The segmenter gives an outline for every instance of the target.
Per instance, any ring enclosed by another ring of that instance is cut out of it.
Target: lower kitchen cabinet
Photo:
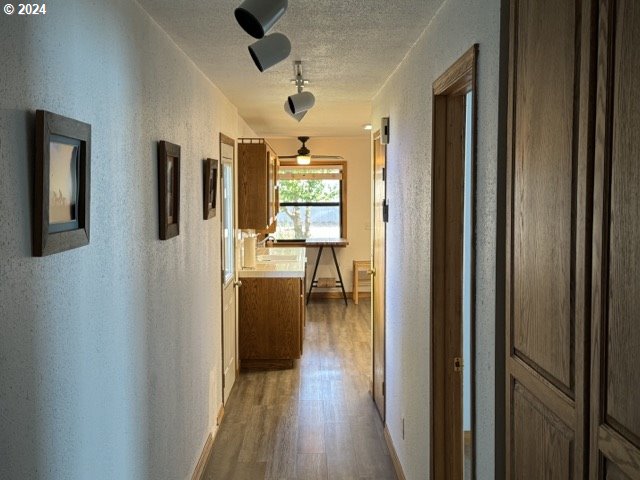
[[[240,368],[245,369],[267,369],[292,368],[294,360],[301,357],[305,322],[304,282],[303,278],[244,277],[239,292],[239,340]]]

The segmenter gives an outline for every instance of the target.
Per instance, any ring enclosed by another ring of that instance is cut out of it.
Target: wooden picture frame
[[[180,206],[180,146],[166,141],[160,141],[158,144],[158,179],[159,235],[161,240],[166,240],[175,237],[179,235]]]
[[[36,143],[33,232],[33,255],[41,257],[88,245],[90,241],[90,180],[91,146],[91,125],[43,110],[36,110]]]
[[[208,158],[203,161],[203,217],[205,221],[215,217],[216,211],[217,184],[218,182],[218,160]]]

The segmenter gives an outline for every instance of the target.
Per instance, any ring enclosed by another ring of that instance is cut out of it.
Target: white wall
[[[390,202],[390,220],[387,237],[387,329],[386,348],[387,424],[405,472],[409,480],[429,478],[430,410],[430,245],[431,239],[430,174],[432,143],[432,83],[474,43],[480,44],[478,67],[478,109],[476,235],[476,323],[477,355],[476,359],[477,479],[494,478],[495,299],[496,197],[498,126],[498,88],[500,24],[500,1],[446,0],[419,40],[373,101],[372,118],[374,129],[379,127],[381,117],[390,116],[391,141],[388,147],[388,194]],[[403,441],[401,418],[405,415],[405,437]]]
[[[0,479],[189,479],[207,435],[213,429],[221,398],[220,305],[220,216],[206,222],[202,220],[202,158],[219,156],[218,134],[253,136],[231,103],[204,76],[137,4],[128,0],[69,0],[48,5],[46,17],[0,16],[0,264]],[[44,258],[31,258],[31,222],[35,109],[45,109],[92,124],[91,245]],[[163,139],[182,145],[181,236],[167,241],[158,241],[156,141]]]
[[[335,248],[346,292],[352,291],[352,273],[354,260],[370,260],[371,252],[371,140],[369,135],[357,137],[321,137],[311,138],[306,144],[313,154],[341,155],[347,163],[347,237],[349,244],[346,248]],[[294,155],[300,147],[300,142],[295,138],[269,138],[268,141],[278,155]],[[337,277],[332,255],[330,250],[324,249],[316,277]],[[309,248],[307,255],[307,282],[310,283],[318,251],[318,248]],[[314,289],[314,292],[331,291],[342,292],[338,289]],[[363,286],[361,291],[368,291],[370,286]]]

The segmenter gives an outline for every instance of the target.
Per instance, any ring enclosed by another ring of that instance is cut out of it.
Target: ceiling
[[[270,32],[281,32],[288,36],[292,44],[292,52],[288,59],[260,74],[246,48],[256,40],[244,32],[235,21],[233,11],[242,0],[138,0],[142,6],[238,108],[239,113],[256,133],[262,136],[349,136],[366,134],[361,127],[370,121],[371,100],[417,40],[443,0],[290,0],[287,11]],[[311,81],[307,88],[316,96],[316,104],[299,124],[282,110],[286,97],[297,91],[290,81],[294,76],[293,60],[303,60],[304,77]]]

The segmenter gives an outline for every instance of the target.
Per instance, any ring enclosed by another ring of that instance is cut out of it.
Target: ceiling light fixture
[[[306,111],[295,114],[291,111],[288,100],[287,99],[284,103],[284,109],[286,113],[287,113],[299,122],[303,119],[307,112]]]
[[[286,11],[288,4],[288,0],[246,0],[233,12],[238,23],[247,33],[255,38],[262,39],[265,35],[282,16]]]
[[[284,34],[278,33],[273,33],[255,42],[248,47],[251,56],[257,68],[262,72],[277,64],[288,57],[291,51],[291,44],[289,40]]]
[[[298,165],[309,165],[311,162],[310,150],[305,145],[306,141],[308,141],[309,137],[298,137],[302,144],[301,148],[297,150],[296,161]]]
[[[289,109],[294,117],[311,109],[315,103],[315,98],[312,93],[303,91],[305,85],[309,83],[308,80],[303,79],[302,66],[302,61],[295,61],[294,66],[296,75],[295,82],[298,92],[296,94],[289,96],[287,100]]]
[[[367,131],[371,131],[372,129],[372,125],[370,124],[365,124],[364,126],[363,124],[363,129]]]

